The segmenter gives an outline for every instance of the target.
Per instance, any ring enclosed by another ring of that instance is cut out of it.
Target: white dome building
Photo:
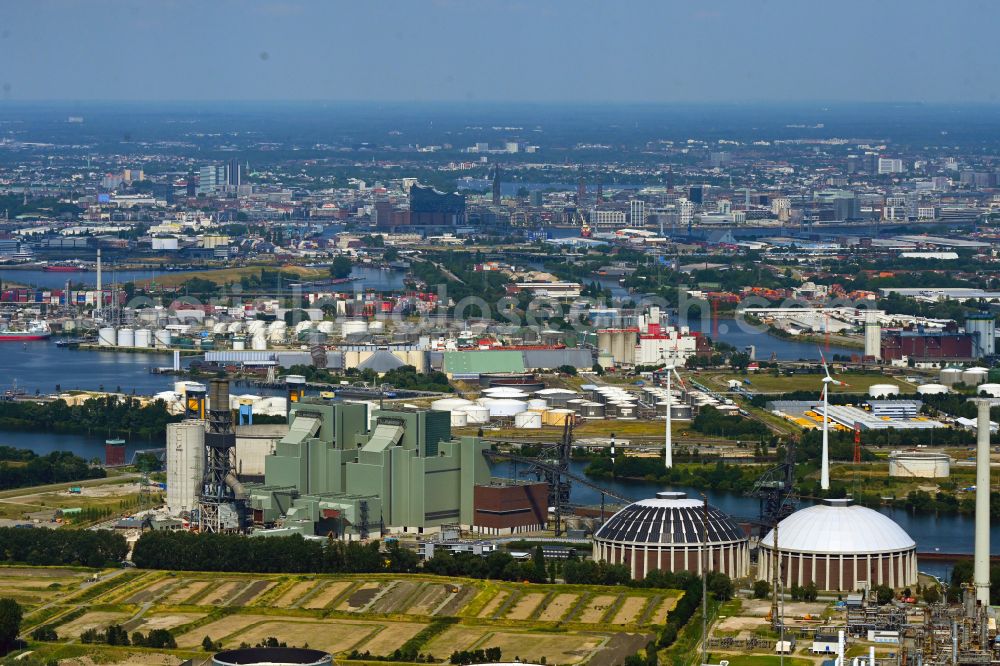
[[[652,570],[668,572],[690,571],[700,575],[703,559],[703,544],[707,544],[708,569],[720,571],[735,579],[748,576],[750,563],[748,538],[730,517],[715,507],[709,506],[707,523],[703,526],[704,504],[700,500],[688,499],[683,492],[658,492],[656,498],[641,500],[622,508],[594,533],[593,558],[615,564],[623,564],[629,567],[633,578],[641,579]],[[707,532],[707,538],[703,539],[703,527]]]
[[[786,586],[797,584],[801,586],[814,582],[819,589],[831,591],[855,591],[866,586],[885,585],[894,588],[916,585],[917,581],[916,543],[897,523],[877,511],[857,505],[850,505],[850,500],[828,500],[824,503],[797,511],[777,524],[778,551]],[[771,581],[774,563],[774,548],[775,532],[773,529],[760,541],[758,579]]]

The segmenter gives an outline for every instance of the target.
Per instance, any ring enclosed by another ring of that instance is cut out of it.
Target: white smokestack
[[[977,399],[978,412],[977,431],[975,526],[974,583],[976,594],[976,600],[984,606],[988,606],[990,597],[990,450],[990,409],[992,401],[988,399]]]
[[[102,288],[102,272],[101,249],[97,249],[97,253],[96,276],[96,289],[98,293],[99,302],[103,300],[99,298]]]
[[[838,630],[838,639],[837,658],[835,666],[845,666],[845,630]]]
[[[672,364],[668,364],[665,368],[667,381],[666,386],[667,393],[666,400],[665,441],[665,455],[664,460],[666,469],[672,468],[672,395],[671,374],[675,372],[675,368]]]
[[[829,433],[828,402],[829,382],[823,383],[823,414],[822,437],[821,464],[821,477],[820,481],[822,490],[829,490],[830,486],[829,453]]]

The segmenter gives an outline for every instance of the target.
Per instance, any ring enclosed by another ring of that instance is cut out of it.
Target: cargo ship
[[[50,339],[51,331],[45,321],[32,320],[24,330],[16,330],[6,327],[0,328],[0,342],[15,342],[38,341]]]
[[[43,270],[46,272],[81,272],[85,270],[83,267],[72,265],[47,265]]]

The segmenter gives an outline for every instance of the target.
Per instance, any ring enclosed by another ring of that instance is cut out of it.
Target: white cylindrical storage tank
[[[205,427],[203,422],[195,420],[186,420],[179,423],[167,424],[166,441],[166,503],[168,512],[175,516],[188,514],[197,508],[204,470],[205,444]]]
[[[534,411],[523,411],[515,415],[514,422],[515,427],[521,429],[540,429],[542,426],[542,414]]]
[[[450,422],[452,427],[463,427],[468,425],[468,413],[461,411],[450,411]]]
[[[169,348],[172,343],[172,332],[167,329],[156,330],[154,335],[155,347],[158,348]]]
[[[264,331],[266,327],[266,322],[259,320],[253,320],[247,323],[247,332],[251,335],[256,335],[256,334]]]
[[[567,401],[566,408],[571,409],[577,413],[581,413],[583,409],[583,405],[589,402],[589,400],[582,398],[575,398]]]
[[[312,328],[312,322],[308,320],[304,320],[297,323],[294,328],[295,335],[298,335]]]
[[[490,403],[493,402],[494,398],[484,397],[479,398],[474,401],[478,405],[488,408]]]
[[[491,418],[511,417],[527,410],[527,404],[523,401],[512,399],[493,399],[487,404]]]
[[[939,374],[940,383],[948,386],[952,386],[962,381],[962,369],[958,368],[942,368]]]
[[[283,330],[287,328],[287,324],[282,320],[276,320],[269,323],[266,328],[268,335],[278,330]]]
[[[467,421],[469,425],[477,424],[483,424],[488,423],[490,415],[488,408],[477,405],[469,405],[471,406],[461,407],[457,409],[466,413],[467,417]]]
[[[213,334],[217,334],[222,335],[226,333],[228,329],[228,325],[224,323],[217,323],[212,326],[212,330]]]
[[[113,347],[117,345],[117,337],[115,329],[112,327],[104,327],[98,330],[98,343],[100,347]]]
[[[371,333],[380,333],[384,331],[384,322],[375,320],[369,323],[368,330]]]
[[[528,408],[531,409],[544,410],[548,408],[548,404],[545,399],[535,398],[527,401]]]
[[[964,370],[962,373],[962,382],[968,386],[977,386],[987,381],[988,373],[988,369],[981,367],[974,367]]]
[[[442,398],[431,402],[430,407],[432,410],[443,411],[453,411],[460,408],[470,406],[474,404],[473,402],[462,398],[453,397],[451,398]]]
[[[890,452],[889,461],[889,477],[926,478],[946,478],[950,476],[950,470],[951,458],[947,454],[935,452],[913,451],[902,451],[898,450]]]
[[[117,346],[130,348],[135,346],[135,333],[134,329],[128,328],[123,328],[118,330],[117,335]]]
[[[940,395],[948,393],[950,390],[945,384],[929,383],[918,386],[916,390],[919,395]]]
[[[899,395],[900,391],[899,386],[894,384],[872,384],[868,390],[868,394],[873,398],[885,398],[889,396]]]
[[[246,339],[241,336],[237,336],[232,339],[232,349],[235,351],[242,351],[246,349]]]
[[[523,399],[528,397],[527,393],[517,388],[509,387],[491,387],[483,390],[482,392],[486,397],[495,398],[508,398]]]
[[[317,324],[317,330],[325,334],[332,334],[334,330],[334,322],[330,321],[322,321]]]
[[[981,395],[985,393],[988,396],[996,398],[1000,398],[1000,384],[994,383],[982,383],[977,388],[977,393]]]
[[[279,344],[285,341],[287,332],[286,329],[276,329],[268,334],[267,337],[270,342]]]
[[[605,418],[606,408],[602,403],[588,401],[582,405],[581,414],[584,418],[591,419],[601,419]]]
[[[244,327],[243,322],[233,322],[228,325],[227,330],[228,334],[238,334],[242,332]]]
[[[251,340],[251,346],[253,350],[267,350],[267,337],[263,332],[259,332],[253,336]]]
[[[364,333],[368,333],[369,329],[368,323],[364,320],[349,320],[342,323],[341,329],[343,337],[351,334]]]
[[[136,348],[148,348],[153,346],[153,342],[152,331],[149,329],[139,329],[135,331],[134,344]]]
[[[637,411],[634,405],[619,403],[618,408],[618,420],[635,420],[637,413]]]

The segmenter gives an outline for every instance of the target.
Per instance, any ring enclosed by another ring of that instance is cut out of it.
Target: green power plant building
[[[376,409],[368,417],[368,405],[307,400],[293,406],[289,414],[290,430],[265,460],[264,484],[247,486],[250,517],[260,535],[289,534],[318,535],[349,539],[364,539],[388,532],[422,533],[455,524],[470,530],[475,521],[475,487],[490,484],[490,469],[482,453],[488,446],[477,437],[452,438],[449,412],[409,409]]]

